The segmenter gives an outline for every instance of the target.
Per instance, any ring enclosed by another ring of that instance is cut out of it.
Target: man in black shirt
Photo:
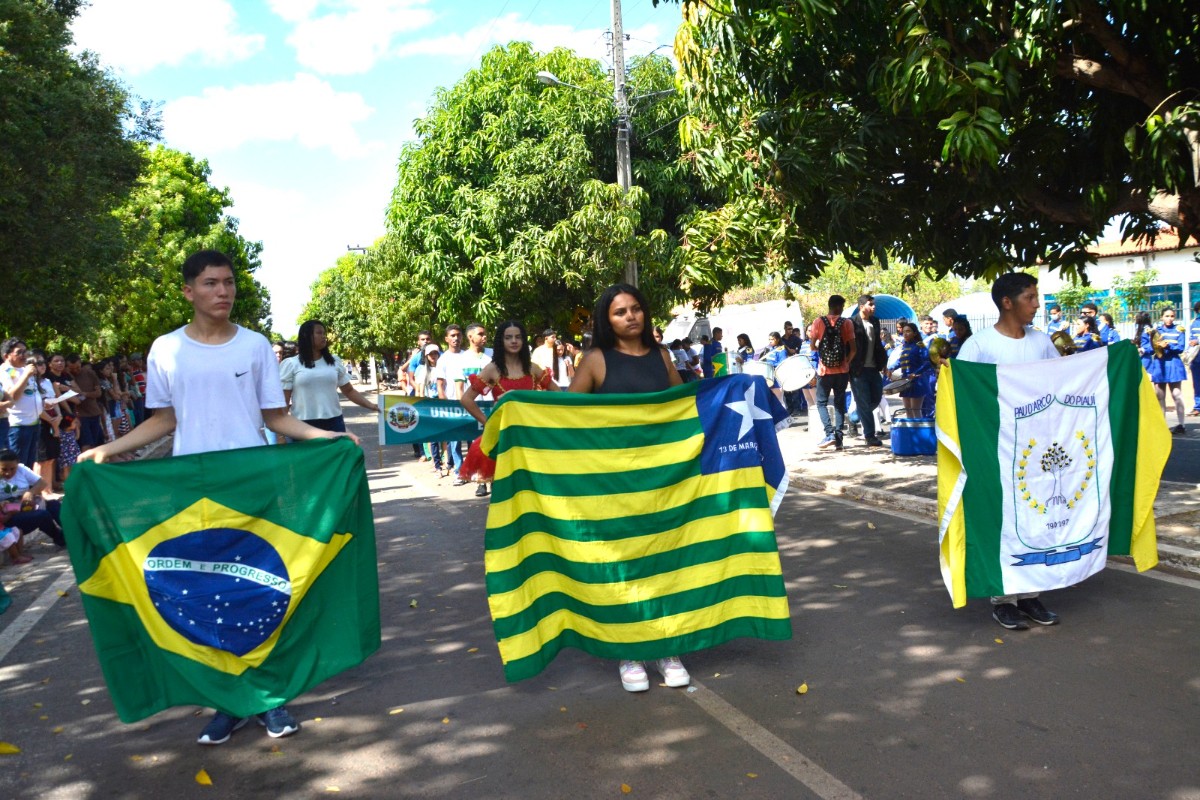
[[[881,341],[881,328],[879,320],[875,316],[875,301],[873,295],[863,294],[858,299],[859,314],[853,320],[856,345],[856,350],[850,366],[850,383],[865,441],[868,446],[882,446],[882,441],[877,437],[875,411],[883,397],[883,371],[886,366],[887,357]]]

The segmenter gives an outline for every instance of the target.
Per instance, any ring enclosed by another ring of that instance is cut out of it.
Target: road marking
[[[861,796],[808,758],[700,683],[692,679],[691,685],[697,690],[684,693],[686,697],[696,703],[700,708],[809,789],[823,800],[862,800]]]
[[[74,585],[75,575],[68,565],[63,571],[40,596],[0,633],[0,663],[32,629],[59,599],[59,593]]]
[[[1135,567],[1110,560],[1107,567],[1152,579],[1161,581],[1194,589],[1200,589],[1200,579],[1191,579],[1162,572],[1153,569],[1139,572]],[[934,525],[933,521],[927,518],[888,509],[868,504],[861,503],[833,496],[823,495],[821,500],[834,502],[864,511],[871,511],[883,514],[928,526]],[[1159,548],[1163,550],[1171,547],[1160,543]]]

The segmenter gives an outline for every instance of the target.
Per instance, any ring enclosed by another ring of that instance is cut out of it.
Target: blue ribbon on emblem
[[[1027,566],[1036,565],[1055,566],[1076,561],[1100,548],[1103,541],[1103,536],[1094,540],[1060,550],[1039,551],[1021,554],[1009,554],[1018,560],[1010,566]]]

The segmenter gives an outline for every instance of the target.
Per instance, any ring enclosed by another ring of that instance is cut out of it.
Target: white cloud
[[[184,97],[168,103],[163,110],[165,139],[174,147],[204,154],[235,149],[249,142],[296,142],[309,149],[329,148],[339,158],[359,157],[380,147],[378,143],[362,143],[354,126],[370,117],[374,111],[358,92],[337,92],[328,83],[303,72],[288,82],[231,87],[209,87],[200,96]]]
[[[98,0],[84,8],[71,27],[77,47],[97,52],[104,64],[129,75],[143,73],[160,66],[176,66],[197,58],[206,65],[221,65],[245,60],[263,48],[266,40],[262,35],[238,33],[235,9],[228,0],[192,0],[170,4],[169,11],[160,0]]]
[[[335,4],[306,0],[295,4],[292,0],[269,0],[272,10],[295,27],[286,42],[295,49],[297,62],[302,66],[322,74],[348,75],[365,73],[388,53],[397,35],[425,27],[435,20],[435,13],[423,7],[428,0],[348,0]],[[333,5],[337,10],[324,10]]]
[[[536,24],[523,21],[519,14],[509,13],[490,22],[480,24],[461,34],[453,34],[407,42],[396,48],[394,54],[401,57],[414,56],[436,56],[466,59],[474,58],[492,46],[517,41],[529,41],[538,52],[548,52],[556,47],[566,47],[583,57],[611,63],[611,55],[608,51],[605,27],[578,29],[568,25]],[[670,39],[662,40],[658,26],[652,23],[624,31],[630,40],[625,43],[626,58],[655,50],[661,44],[670,44]],[[669,50],[665,48],[661,52],[669,56]]]

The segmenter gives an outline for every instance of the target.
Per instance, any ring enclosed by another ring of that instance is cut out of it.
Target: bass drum
[[[758,375],[764,378],[769,386],[773,385],[775,377],[775,368],[771,365],[763,361],[750,360],[743,363],[742,368],[743,374],[752,375]]]
[[[816,371],[807,355],[796,355],[788,358],[775,367],[775,375],[783,391],[788,392],[793,392],[801,390],[810,384],[816,376]]]

